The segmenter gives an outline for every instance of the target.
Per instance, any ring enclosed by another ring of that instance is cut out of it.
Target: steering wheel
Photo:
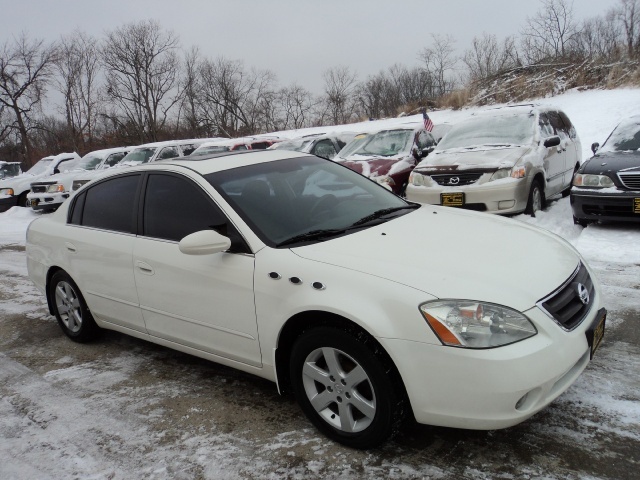
[[[313,205],[309,211],[309,216],[313,217],[317,216],[322,213],[326,213],[338,204],[338,199],[334,195],[330,194],[326,194],[318,198]]]

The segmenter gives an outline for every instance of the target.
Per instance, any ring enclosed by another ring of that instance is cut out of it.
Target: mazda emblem
[[[449,180],[449,184],[452,185],[458,185],[460,181],[459,177],[451,177]]]
[[[576,291],[580,300],[584,305],[588,305],[590,300],[590,295],[588,290],[586,286],[580,283],[579,282],[576,286]]]

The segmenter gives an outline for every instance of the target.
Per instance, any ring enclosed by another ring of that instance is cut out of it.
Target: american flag
[[[422,111],[424,126],[425,129],[430,132],[433,130],[434,125],[432,121],[426,112],[426,109],[423,109]]]

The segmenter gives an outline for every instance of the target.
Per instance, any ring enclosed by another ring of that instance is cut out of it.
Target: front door
[[[226,217],[199,185],[183,176],[168,173],[164,174],[149,174],[144,195],[143,220],[143,234],[136,239],[133,252],[134,272],[141,309],[149,334],[176,343],[251,365],[261,366],[261,359],[258,338],[253,288],[254,256],[246,253],[222,253],[198,256],[182,254],[177,244],[185,235],[206,229],[231,228]]]

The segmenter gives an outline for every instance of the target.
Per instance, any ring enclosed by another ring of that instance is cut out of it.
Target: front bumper
[[[607,193],[599,193],[593,189],[586,191],[582,191],[575,187],[571,189],[570,200],[573,216],[578,219],[595,221],[604,220],[626,222],[640,222],[640,191],[633,192]]]
[[[15,206],[19,205],[18,204],[19,197],[17,196],[6,196],[2,195],[4,196],[0,196],[0,212],[4,212]]]
[[[591,353],[586,333],[597,319],[601,304],[601,295],[597,293],[589,313],[579,326],[570,332],[565,331],[536,307],[524,312],[536,325],[539,333],[532,338],[507,346],[481,350],[475,350],[424,344],[419,342],[395,339],[379,339],[394,361],[403,379],[416,420],[420,423],[447,427],[482,430],[506,428],[520,423],[545,407],[570,387],[589,363]]]
[[[432,186],[417,186],[410,183],[407,187],[406,194],[408,200],[416,202],[437,205],[442,205],[441,193],[464,193],[465,204],[462,208],[490,213],[503,214],[512,214],[524,212],[527,204],[529,191],[527,178],[521,179],[507,179],[484,183],[454,187],[436,185]]]
[[[71,195],[67,192],[43,193],[36,193],[30,192],[27,196],[27,206],[30,206],[34,210],[51,210],[56,209]]]

